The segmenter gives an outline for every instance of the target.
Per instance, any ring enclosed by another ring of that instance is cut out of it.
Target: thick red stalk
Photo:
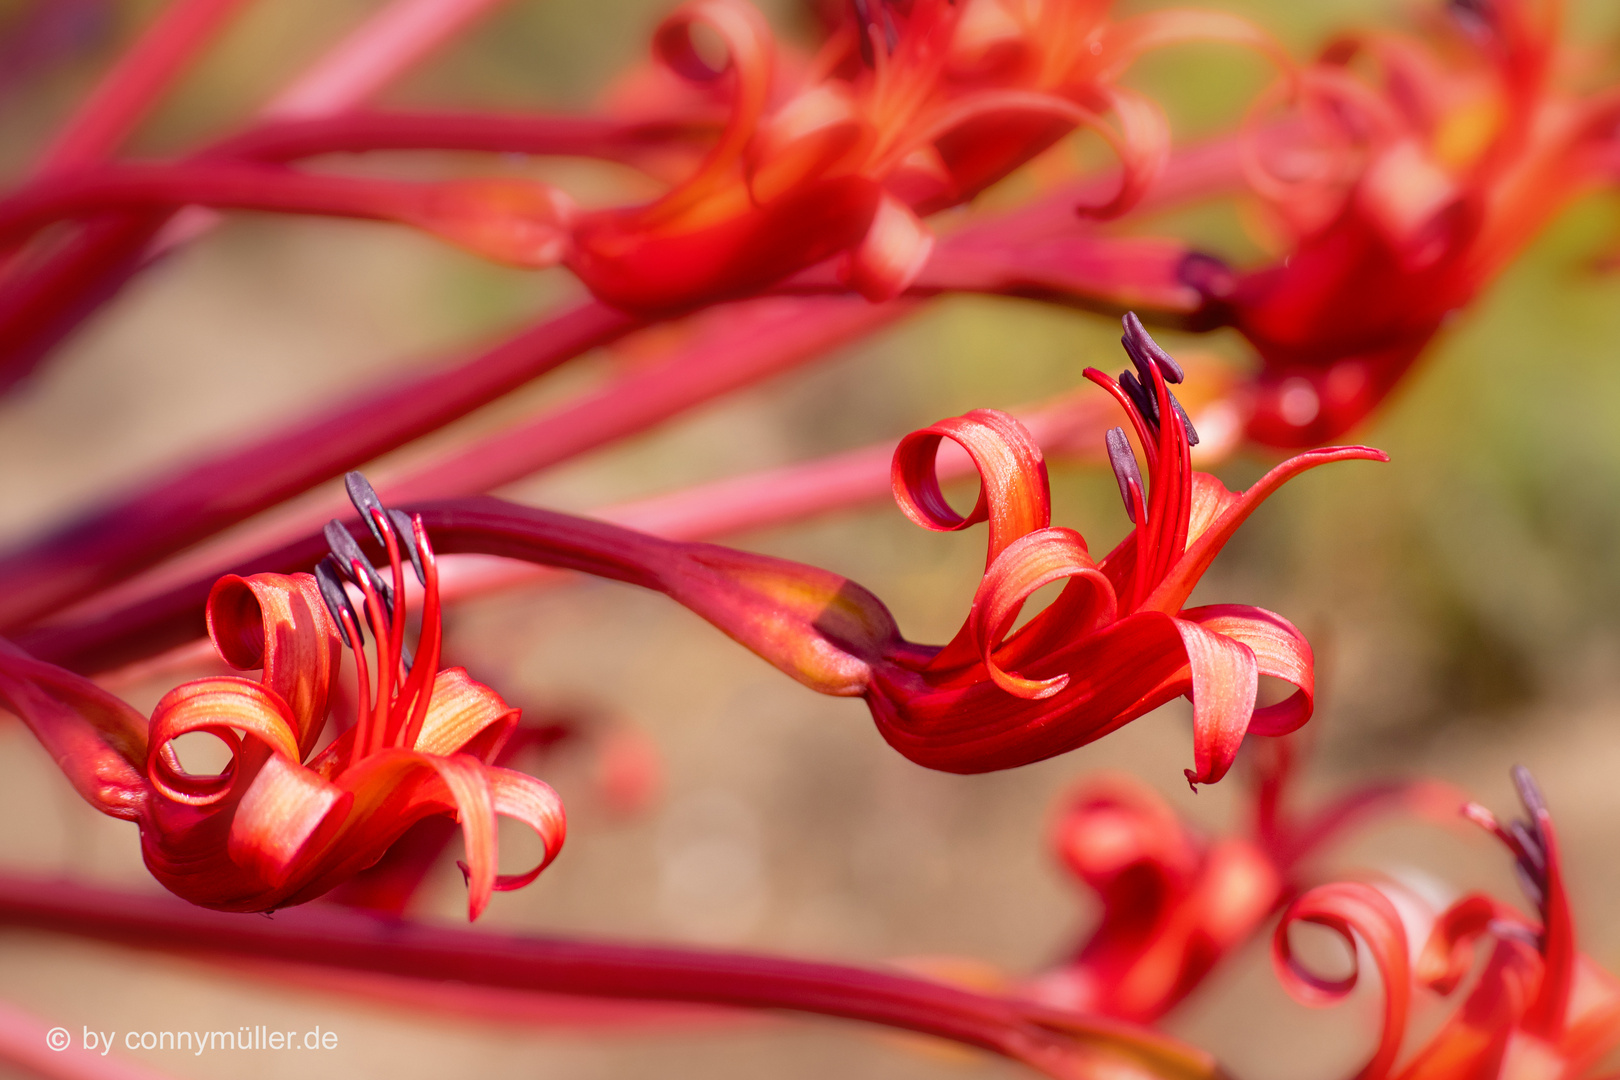
[[[111,155],[149,112],[158,99],[180,77],[197,53],[211,42],[228,20],[243,6],[244,0],[173,0],[95,88],[43,155],[37,170],[43,174],[57,173],[91,164]]]
[[[217,461],[157,482],[117,504],[52,533],[0,561],[0,629],[14,628],[156,563],[160,558],[430,429],[396,434],[387,411],[361,403]],[[763,301],[757,319],[731,320],[722,331],[679,352],[656,367],[627,375],[603,390],[491,439],[421,472],[381,486],[392,499],[434,497],[487,490],[667,418],[725,392],[803,362],[836,345],[868,333],[915,310],[910,302],[875,305],[844,298]],[[1060,223],[1072,228],[1074,202],[1112,181],[1106,177],[1066,188],[1031,206],[961,231],[940,245],[942,255],[1048,235]],[[1169,201],[1229,182],[1235,170],[1233,149],[1222,144],[1193,151],[1162,198]],[[326,434],[343,429],[351,439],[365,433],[372,450],[356,456]],[[343,510],[332,502],[290,526],[293,535]],[[289,536],[285,529],[275,537],[254,536],[241,555],[275,545]],[[435,408],[440,391],[425,387],[413,409]],[[221,507],[220,485],[228,485],[232,510]],[[409,387],[390,400],[407,400],[419,391]],[[537,330],[519,340],[527,344],[546,333]],[[367,426],[387,424],[389,431],[365,432]],[[602,339],[628,329],[628,319]],[[455,386],[451,398],[469,389]]]
[[[394,0],[377,11],[272,100],[264,110],[266,115],[277,118],[305,117],[336,113],[366,100],[450,42],[479,19],[501,5],[506,0]]]
[[[917,310],[913,304],[874,305],[856,297],[811,304],[789,300],[755,302],[748,308],[722,310],[723,325],[655,366],[624,375],[595,392],[493,436],[459,453],[447,454],[420,470],[379,486],[394,502],[484,492],[653,426],[705,402],[814,360],[841,344],[858,339]]]
[[[122,213],[196,205],[228,209],[329,216],[417,224],[433,216],[432,200],[437,185],[330,176],[234,162],[200,161],[176,165],[124,164],[42,180],[0,200],[0,246],[20,242],[54,222],[108,211]]]
[[[259,442],[166,477],[37,540],[0,560],[0,627],[17,627],[85,596],[209,535],[464,415],[583,352],[618,338],[636,325],[633,319],[597,303],[587,303],[525,332],[469,362],[404,380],[392,387],[341,404]]]
[[[595,511],[591,515],[611,524],[672,540],[707,540],[727,533],[791,523],[825,512],[892,497],[892,441],[809,463],[767,470]],[[194,637],[202,631],[194,616],[217,576],[250,566],[291,564],[307,550],[320,554],[320,545],[311,543],[281,552],[253,552],[233,570],[210,571],[198,579],[120,607],[111,607],[80,622],[43,628],[19,637],[31,652],[82,671],[99,671],[150,656]],[[1107,408],[1099,399],[1089,397],[1069,399],[1019,418],[1047,453],[1095,453]],[[973,471],[970,458],[941,456],[937,475],[943,480],[965,477]],[[535,574],[513,563],[512,576]],[[437,603],[435,592],[428,592],[429,604]]]
[[[714,132],[716,124],[676,119],[623,120],[591,116],[457,112],[407,112],[355,111],[329,116],[267,122],[214,145],[205,154],[210,157],[281,163],[328,154],[385,151],[434,150],[632,159],[649,148],[666,144],[699,143]]]
[[[26,273],[0,285],[0,393],[25,377],[69,333],[123,286],[144,263],[151,245],[169,219],[163,215],[99,218]],[[395,0],[342,40],[273,102],[267,111],[279,117],[305,117],[342,112],[360,104],[453,37],[472,20],[493,6],[491,0]]]
[[[0,922],[98,939],[132,947],[185,953],[223,960],[272,960],[328,969],[380,973],[420,980],[452,980],[467,985],[606,998],[695,1003],[750,1009],[781,1009],[858,1021],[925,1034],[984,1049],[1057,1076],[1081,1062],[1104,1057],[1124,1076],[1215,1077],[1219,1072],[1208,1056],[1134,1025],[1053,1010],[900,973],[751,954],[527,936],[500,935],[385,920],[324,906],[279,911],[273,921],[204,910],[167,898],[127,894],[67,883],[4,877],[0,879]]]

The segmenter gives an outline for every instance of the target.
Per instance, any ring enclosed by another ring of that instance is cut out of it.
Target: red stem
[[[699,540],[744,529],[788,523],[826,511],[890,496],[893,443],[884,443],[815,462],[731,478],[684,491],[592,512],[595,517],[623,528],[674,540]],[[202,634],[197,614],[215,579],[222,573],[302,568],[325,553],[321,542],[305,537],[274,551],[257,550],[232,569],[203,571],[195,580],[120,608],[110,608],[74,623],[42,628],[17,638],[34,655],[82,671],[104,670],[155,654]],[[1019,418],[1048,452],[1093,453],[1106,413],[1103,401],[1090,397],[1065,401]],[[941,466],[940,479],[953,479],[973,472],[965,456],[959,463]],[[437,588],[428,593],[428,605],[437,604]],[[429,565],[430,581],[436,581],[436,567]]]
[[[123,286],[140,267],[152,241],[169,219],[167,215],[99,219],[19,280],[6,281],[0,292],[0,393],[25,377],[63,337]],[[270,106],[277,116],[310,116],[341,111],[361,103],[444,43],[499,0],[393,0],[338,44]]]
[[[583,309],[568,318],[604,321],[597,338],[575,348],[565,328],[535,331],[459,372],[401,387],[381,409],[368,402],[334,410],[316,421],[153,485],[0,559],[0,630],[13,629],[143,569],[169,554],[384,451],[448,422],[584,348],[623,334],[632,323],[600,307]],[[754,320],[737,320],[732,308],[722,331],[648,370],[632,373],[609,387],[410,476],[382,485],[391,499],[435,497],[486,490],[653,424],[730,390],[807,361],[836,344],[862,336],[915,310],[912,304],[867,305],[860,300],[832,299],[763,301]],[[1072,202],[1098,183],[1089,181],[1009,215],[981,222],[943,242],[941,249],[971,251],[982,245],[1048,234],[1058,222],[1072,220]],[[510,351],[538,347],[557,351],[524,376],[485,393],[473,368],[488,363],[510,363]],[[1222,177],[1222,152],[1202,151],[1216,162],[1188,172]],[[297,532],[342,510],[334,504],[291,526]],[[355,453],[348,446],[363,439],[365,452]],[[413,426],[398,421],[422,416]]]
[[[330,969],[379,973],[419,980],[454,980],[468,985],[605,998],[695,1003],[751,1009],[781,1009],[853,1020],[925,1034],[984,1049],[1055,1075],[1081,1051],[1110,1050],[1123,1064],[1173,1069],[1186,1075],[1216,1075],[1212,1060],[1153,1032],[1115,1021],[1065,1013],[899,973],[755,954],[488,933],[422,925],[326,908],[305,907],[278,912],[273,920],[207,911],[171,899],[115,892],[67,883],[4,877],[0,879],[0,921],[134,947],[203,955],[217,960],[268,959]]]
[[[177,80],[201,48],[208,45],[245,0],[177,0],[169,5],[101,81],[42,157],[38,172],[53,173],[84,166],[107,157],[120,146],[167,89]]]
[[[42,180],[0,200],[0,246],[17,243],[57,221],[99,214],[175,208],[191,204],[228,209],[318,215],[421,225],[431,214],[435,185],[321,175],[237,162],[198,161],[179,165],[123,164]]]
[[[588,157],[632,161],[648,148],[668,144],[699,143],[717,130],[714,123],[678,119],[624,120],[587,116],[468,113],[354,111],[326,117],[268,122],[216,144],[205,153],[210,157],[269,162],[285,162],[328,154],[382,151],[432,150]]]
[[[406,379],[392,387],[341,404],[266,439],[160,479],[0,559],[0,627],[15,628],[85,596],[264,509],[471,412],[571,358],[620,337],[636,325],[634,320],[601,304],[588,303],[530,329],[467,363]]]

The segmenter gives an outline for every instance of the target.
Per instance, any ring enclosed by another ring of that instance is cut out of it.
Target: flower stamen
[[[436,560],[420,517],[385,508],[369,483],[356,471],[344,478],[351,500],[388,558],[389,574],[385,577],[371,564],[347,527],[335,519],[326,526],[325,536],[332,551],[315,569],[322,597],[339,627],[344,644],[354,653],[358,683],[358,709],[349,765],[383,749],[413,749],[428,713],[442,645],[441,614]],[[417,663],[405,641],[407,613],[404,597],[404,566],[407,557],[424,591],[424,610],[419,643],[423,662]],[[363,623],[368,623],[377,647],[375,684],[364,654]],[[364,620],[357,616],[343,582],[354,584],[364,596]]]

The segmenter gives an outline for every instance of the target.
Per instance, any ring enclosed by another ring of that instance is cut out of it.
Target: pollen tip
[[[1110,462],[1118,484],[1127,515],[1132,522],[1137,522],[1131,488],[1132,482],[1141,491],[1142,481],[1139,466],[1124,430],[1120,427],[1114,427],[1105,433],[1105,442]]]
[[[1159,419],[1155,395],[1143,386],[1134,373],[1129,370],[1120,372],[1118,383],[1144,418],[1156,427]]]
[[[1172,408],[1181,422],[1189,445],[1194,446],[1199,444],[1200,438],[1186,411],[1174,394],[1167,391]]]
[[[415,539],[412,517],[401,510],[391,509],[386,512],[402,546],[406,548],[416,577],[421,585],[426,586],[426,576],[422,556]]]
[[[1132,362],[1141,374],[1144,384],[1151,384],[1150,366],[1157,367],[1166,382],[1176,384],[1183,382],[1185,375],[1178,363],[1153,339],[1134,312],[1127,312],[1122,319],[1124,330],[1121,342]]]
[[[360,471],[350,471],[345,476],[344,481],[349,498],[376,541],[380,545],[385,545],[386,541],[379,526],[373,517],[372,510],[384,512],[383,505],[374,488]]]
[[[1198,794],[1198,780],[1197,775],[1193,769],[1184,769],[1184,774],[1194,795]]]
[[[1548,809],[1542,792],[1529,770],[1524,765],[1515,765],[1510,773],[1521,802],[1534,820],[1548,815]]]
[[[353,649],[363,645],[363,631],[342,582],[342,578],[336,568],[339,564],[336,556],[329,554],[315,567],[315,575],[319,591],[346,647]],[[346,611],[357,635],[362,635],[359,644],[352,640],[343,615]]]

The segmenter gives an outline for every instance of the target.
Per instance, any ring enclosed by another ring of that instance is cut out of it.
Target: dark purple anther
[[[1174,394],[1167,391],[1172,409],[1180,420],[1190,446],[1198,445],[1200,438],[1184,408]]]
[[[1157,430],[1159,418],[1156,398],[1152,391],[1144,387],[1131,371],[1121,371],[1118,381],[1139,412]]]
[[[1133,485],[1136,492],[1141,493],[1144,489],[1139,466],[1125,431],[1120,427],[1115,427],[1106,432],[1105,439],[1109,459],[1118,483],[1127,514],[1131,522],[1136,523],[1135,499],[1132,491]]]
[[[872,21],[867,0],[851,0],[857,26],[857,42],[861,58],[867,67],[875,67],[875,55],[870,34]]]
[[[419,584],[426,586],[425,572],[420,551],[417,546],[412,518],[404,512],[396,509],[389,509],[387,513],[401,544],[407,551]]]
[[[336,556],[328,555],[314,568],[317,584],[327,608],[337,626],[345,646],[354,649],[364,646],[364,636],[360,620],[355,611],[343,585],[346,574],[340,574],[338,568],[339,562]],[[351,624],[360,641],[351,640],[349,629]],[[344,618],[345,613],[349,619],[347,624]]]
[[[1540,818],[1548,815],[1548,810],[1543,794],[1527,768],[1521,765],[1515,765],[1511,772],[1512,781],[1523,804],[1530,815],[1532,824],[1537,823]]]
[[[345,476],[345,486],[350,499],[378,545],[386,548],[386,541],[380,528],[373,515],[373,511],[383,512],[384,508],[377,494],[372,486],[359,471],[350,471]]]
[[[1192,251],[1183,257],[1177,269],[1177,278],[1180,283],[1197,291],[1207,301],[1224,301],[1230,299],[1236,291],[1238,280],[1237,275],[1227,263],[1212,255],[1202,252]]]
[[[888,54],[892,56],[899,43],[899,33],[887,3],[880,5],[881,22]]]
[[[1127,312],[1122,319],[1124,330],[1121,342],[1141,376],[1143,386],[1152,388],[1152,377],[1149,370],[1149,364],[1157,366],[1165,381],[1172,384],[1180,384],[1184,378],[1184,372],[1169,354],[1154,341],[1134,312]]]
[[[391,589],[367,558],[347,528],[338,519],[331,519],[322,531],[334,559],[340,577],[360,584],[352,566],[358,565],[375,591],[380,595],[387,597]]]

